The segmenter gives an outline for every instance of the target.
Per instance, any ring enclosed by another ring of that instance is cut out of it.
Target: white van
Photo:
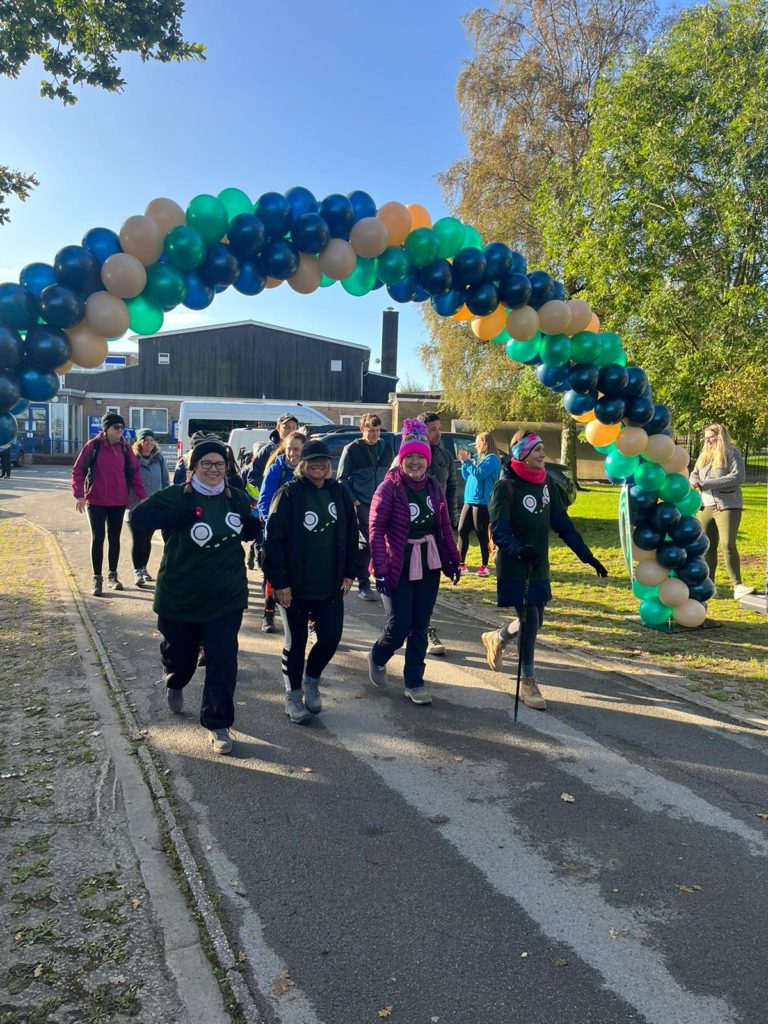
[[[267,435],[275,428],[278,417],[286,413],[296,417],[299,425],[334,425],[332,420],[314,408],[297,403],[270,402],[183,401],[180,406],[177,434],[177,445],[179,456],[189,448],[191,435],[200,430],[216,433],[226,442],[234,429],[267,430]]]
[[[255,444],[268,444],[271,431],[270,429],[262,428],[251,429],[245,428],[235,428],[230,434],[227,442],[235,455],[235,459],[239,462],[247,454],[251,453]]]

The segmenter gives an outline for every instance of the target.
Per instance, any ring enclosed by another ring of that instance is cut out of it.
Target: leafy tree
[[[71,105],[78,100],[72,87],[80,85],[95,86],[111,92],[121,91],[125,84],[117,59],[118,53],[137,52],[143,61],[154,60],[165,62],[204,58],[204,46],[184,40],[180,24],[184,11],[184,0],[77,0],[0,0],[0,74],[15,78],[34,56],[41,57],[45,77],[41,83],[41,95]],[[37,182],[34,176],[0,165],[0,204],[11,194],[24,201]],[[0,206],[0,225],[8,220],[8,207]]]
[[[474,52],[458,79],[457,94],[469,152],[439,177],[449,206],[464,220],[476,225],[486,240],[502,240],[525,253],[532,265],[541,266],[545,251],[535,197],[548,167],[554,161],[574,174],[589,141],[591,121],[590,103],[597,82],[608,73],[613,59],[626,48],[641,46],[657,11],[652,0],[500,0],[495,9],[479,8],[464,19]],[[477,343],[467,329],[426,312],[431,339],[421,350],[443,385],[445,401],[463,417],[483,427],[506,418],[535,417],[559,418],[560,403],[531,380],[531,370],[522,370],[485,343]]]
[[[626,58],[619,75],[602,83],[595,96],[591,140],[566,203],[562,201],[561,175],[570,176],[562,162],[552,168],[540,197],[541,222],[545,225],[545,249],[554,253],[563,235],[579,241],[564,257],[565,272],[584,286],[586,297],[623,339],[630,357],[648,371],[657,397],[671,404],[677,426],[694,430],[711,421],[724,421],[743,444],[755,443],[768,434],[768,6],[764,0],[729,0],[684,11],[646,53]]]

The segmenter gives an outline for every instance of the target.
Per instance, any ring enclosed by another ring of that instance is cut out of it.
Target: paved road
[[[393,679],[388,693],[375,692],[365,678],[365,656],[381,622],[381,609],[349,596],[343,646],[328,675],[324,713],[308,727],[291,726],[283,714],[279,668],[280,638],[259,633],[260,602],[255,598],[243,628],[235,757],[215,760],[196,721],[199,682],[188,689],[191,713],[179,720],[164,707],[150,594],[129,587],[124,593],[87,602],[117,670],[130,688],[150,743],[167,765],[187,833],[212,891],[219,894],[227,930],[268,1019],[289,1024],[361,1024],[386,1019],[403,1024],[627,1024],[763,1024],[768,1018],[766,991],[768,820],[766,734],[757,726],[739,724],[595,666],[547,653],[540,673],[551,708],[545,715],[523,708],[515,726],[508,694],[499,691],[478,646],[479,627],[441,610],[436,622],[450,645],[450,656],[427,666],[437,699],[430,709],[410,705]],[[52,530],[88,589],[87,527],[73,509],[63,470],[34,468],[15,474],[0,503]],[[126,549],[122,577],[131,579]]]

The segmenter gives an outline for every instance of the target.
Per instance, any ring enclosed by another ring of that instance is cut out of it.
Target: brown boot
[[[486,651],[486,656],[488,665],[491,670],[497,672],[501,672],[504,646],[498,635],[498,630],[492,630],[482,634],[481,639]]]
[[[546,710],[547,705],[534,677],[523,677],[521,680],[521,696],[523,701],[528,707],[538,710]]]

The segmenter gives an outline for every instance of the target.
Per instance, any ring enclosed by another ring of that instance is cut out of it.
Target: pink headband
[[[537,444],[543,444],[542,438],[534,432],[527,435],[511,448],[511,456],[522,463]]]

